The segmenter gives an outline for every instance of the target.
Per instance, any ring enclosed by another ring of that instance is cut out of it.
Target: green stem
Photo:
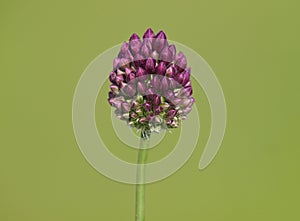
[[[145,219],[145,183],[144,185],[145,179],[145,172],[147,156],[147,148],[149,140],[150,133],[148,131],[144,130],[143,130],[141,134],[140,142],[140,146],[138,154],[137,169],[137,175],[136,180],[137,178],[136,193],[136,209],[135,220],[138,221],[144,221]]]

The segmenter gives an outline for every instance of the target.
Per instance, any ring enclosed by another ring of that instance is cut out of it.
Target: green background
[[[196,169],[208,135],[210,123],[209,106],[201,88],[195,83],[195,94],[202,121],[200,140],[193,156],[183,168],[167,179],[147,186],[146,221],[173,220],[209,220],[213,221],[234,220],[299,220],[300,193],[299,188],[300,151],[299,134],[299,46],[300,31],[299,0],[280,1],[242,0],[216,1],[107,1],[29,1],[0,0],[0,92],[1,99],[0,132],[0,221],[27,221],[124,220],[134,220],[134,186],[118,183],[108,179],[97,172],[86,161],[80,151],[73,136],[71,113],[73,94],[78,80],[85,68],[98,54],[127,39],[133,31],[141,34],[150,26],[156,32],[163,28],[170,39],[184,44],[198,52],[213,68],[223,88],[228,108],[228,120],[226,134],[220,151],[210,166],[202,172]],[[130,160],[135,160],[134,151],[123,145],[116,138],[110,126],[101,134],[108,143],[114,143],[113,153]],[[177,132],[168,135],[161,145],[151,151],[150,157],[153,161],[167,154],[177,136]],[[109,119],[100,118],[109,110],[104,90],[99,94],[97,113],[98,125],[101,131],[101,124],[109,125]]]

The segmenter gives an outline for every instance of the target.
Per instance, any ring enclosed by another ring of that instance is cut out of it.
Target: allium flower
[[[181,121],[185,119],[188,113],[192,110],[192,106],[195,100],[192,96],[192,88],[190,79],[191,69],[187,67],[187,61],[185,56],[182,52],[176,53],[176,47],[169,44],[165,33],[161,31],[156,34],[149,28],[144,34],[142,40],[136,33],[130,37],[129,42],[124,42],[121,47],[119,54],[114,60],[113,65],[113,69],[109,76],[109,79],[111,83],[108,101],[112,106],[116,108],[115,113],[119,119],[127,121],[130,126],[150,132],[154,131],[158,132],[162,129],[179,127]]]
[[[138,157],[137,172],[136,205],[136,221],[144,221],[144,197],[145,165],[147,157],[147,145],[151,132],[158,132],[162,129],[173,128],[177,128],[191,110],[195,100],[192,96],[192,88],[190,79],[191,69],[187,67],[186,57],[182,52],[176,53],[176,47],[169,44],[165,33],[161,31],[156,34],[149,28],[144,34],[142,40],[136,33],[130,37],[129,42],[124,42],[117,57],[113,60],[113,69],[109,76],[110,83],[111,82],[108,101],[115,109],[115,114],[119,119],[127,121],[130,126],[141,130],[141,139]]]

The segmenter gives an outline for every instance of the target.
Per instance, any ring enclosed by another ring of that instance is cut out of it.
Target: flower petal
[[[155,35],[152,29],[150,28],[148,28],[144,34],[143,37],[143,39],[148,38],[154,38],[155,36]]]

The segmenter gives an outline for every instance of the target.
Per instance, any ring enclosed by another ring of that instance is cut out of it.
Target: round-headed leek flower
[[[187,65],[186,57],[182,52],[176,53],[176,46],[169,44],[165,33],[161,31],[156,34],[149,28],[144,34],[142,39],[135,33],[130,37],[129,42],[124,42],[117,57],[113,60],[113,69],[109,76],[110,83],[111,82],[108,101],[115,108],[115,114],[119,119],[127,121],[130,126],[150,132],[158,132],[162,129],[173,128],[177,128],[191,110],[195,100],[192,96],[192,88],[190,78],[191,70]]]

